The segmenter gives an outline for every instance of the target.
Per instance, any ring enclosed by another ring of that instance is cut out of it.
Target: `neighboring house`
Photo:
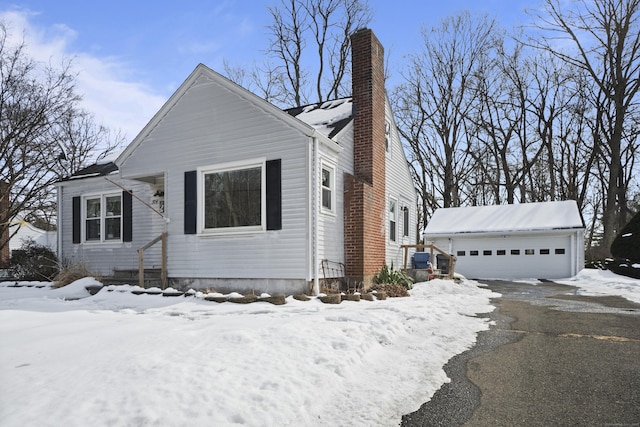
[[[55,252],[57,251],[57,231],[48,231],[41,229],[26,221],[20,217],[17,217],[9,223],[9,232],[11,236],[9,243],[10,252],[21,248],[23,244],[32,241],[37,245],[46,247]]]
[[[352,97],[283,111],[201,64],[197,67],[114,163],[97,165],[59,183],[59,253],[67,259],[84,263],[99,274],[107,275],[116,269],[137,269],[137,250],[166,230],[168,238],[168,274],[170,286],[278,293],[317,292],[323,275],[322,260],[345,264],[346,279],[369,285],[374,274],[386,264],[402,265],[401,245],[415,243],[417,217],[415,190],[385,91],[383,49],[371,30],[363,29],[352,35]],[[158,244],[145,253],[145,268],[160,267],[160,254]]]
[[[469,278],[495,278],[508,279],[527,278],[552,279],[572,277],[584,268],[584,223],[576,202],[570,201],[448,208],[436,210],[423,233],[425,243],[432,243],[456,257],[455,271]]]

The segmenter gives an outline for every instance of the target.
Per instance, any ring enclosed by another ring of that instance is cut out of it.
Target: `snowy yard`
[[[89,278],[60,289],[29,287],[12,287],[13,283],[0,283],[0,426],[131,426],[135,425],[190,426],[341,426],[397,426],[402,415],[414,411],[448,380],[442,368],[448,359],[473,345],[477,332],[489,328],[489,323],[475,314],[493,311],[489,298],[498,296],[470,280],[459,284],[441,280],[417,284],[409,297],[326,305],[315,299],[305,302],[287,298],[287,305],[216,303],[197,297],[168,297],[132,294],[129,286],[109,287],[92,297],[83,289]],[[640,282],[605,272],[585,271],[565,283],[584,288],[584,292],[613,293],[640,302]]]

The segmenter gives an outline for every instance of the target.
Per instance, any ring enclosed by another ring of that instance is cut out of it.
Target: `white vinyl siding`
[[[399,136],[395,126],[390,108],[387,101],[386,106],[386,120],[389,125],[388,135],[389,149],[386,156],[386,186],[387,200],[397,200],[396,213],[396,226],[395,241],[391,239],[388,222],[386,227],[387,231],[386,242],[386,261],[388,265],[393,264],[395,268],[402,268],[404,259],[404,250],[401,245],[416,243],[417,228],[416,219],[416,205],[417,197],[413,182]],[[407,262],[410,266],[411,257],[415,250],[410,248]],[[406,231],[405,220],[408,215],[409,221]],[[404,211],[405,207],[408,211],[405,216]]]
[[[121,239],[115,240],[106,240],[99,244],[89,241],[74,245],[72,239],[73,220],[72,197],[80,197],[83,201],[91,197],[90,194],[121,194],[122,190],[102,177],[96,177],[71,181],[60,184],[58,190],[61,194],[60,202],[63,215],[59,218],[58,227],[61,250],[59,257],[73,264],[84,264],[92,273],[102,276],[111,275],[114,269],[128,269],[137,270],[137,249],[150,241],[162,233],[164,224],[162,218],[145,205],[134,199],[132,205],[132,220],[133,226],[131,242],[122,242]],[[156,190],[149,184],[137,181],[121,180],[112,175],[109,179],[114,180],[141,199],[150,203]],[[159,268],[161,263],[160,245],[156,245],[145,251],[145,268]],[[81,227],[84,228],[85,215],[81,214]]]
[[[165,195],[170,255],[168,260],[170,278],[227,278],[231,279],[264,278],[264,285],[270,279],[291,279],[305,281],[308,275],[307,265],[309,257],[308,196],[308,149],[311,139],[261,107],[260,101],[251,102],[206,75],[201,75],[188,87],[168,112],[147,135],[145,139],[120,167],[124,177],[137,177],[155,173],[159,164],[167,173],[167,186]],[[281,160],[282,229],[249,235],[184,234],[184,173],[211,165],[234,163],[249,163],[258,158]],[[256,292],[264,290],[258,282]]]

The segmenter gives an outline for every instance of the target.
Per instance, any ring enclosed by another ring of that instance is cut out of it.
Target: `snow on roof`
[[[504,205],[445,208],[437,209],[424,230],[424,236],[446,235],[451,234],[474,233],[516,232],[561,229],[573,229],[584,228],[584,224],[576,202],[571,200],[568,201],[529,203]]]
[[[328,137],[331,138],[341,130],[347,122],[351,120],[353,113],[353,109],[352,98],[344,98],[330,101],[319,104],[311,104],[306,106],[289,109],[285,111],[296,118],[313,127],[319,132]]]

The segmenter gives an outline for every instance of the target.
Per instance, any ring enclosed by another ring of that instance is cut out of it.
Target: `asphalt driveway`
[[[499,281],[481,281],[504,296],[494,301],[497,310],[487,315],[496,323],[490,329],[479,334],[476,346],[450,360],[444,368],[451,380],[417,411],[403,417],[401,426],[640,426],[640,305],[619,297],[588,297],[576,295],[576,288],[550,282],[536,285]]]

